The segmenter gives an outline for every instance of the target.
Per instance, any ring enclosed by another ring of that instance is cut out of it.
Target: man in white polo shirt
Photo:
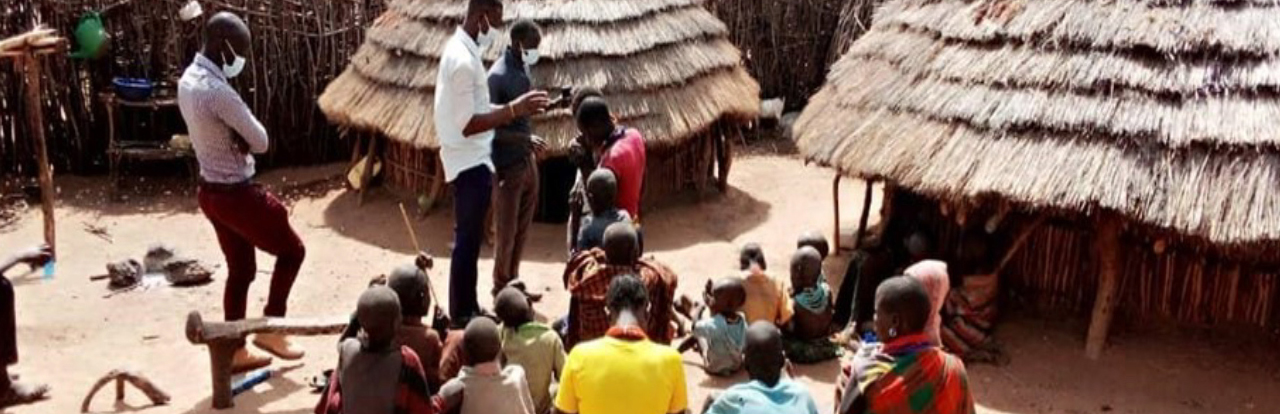
[[[469,0],[466,18],[448,41],[441,56],[435,92],[434,119],[440,146],[440,156],[446,179],[454,188],[455,237],[450,266],[449,313],[455,327],[464,327],[471,318],[481,312],[477,299],[477,263],[484,234],[484,221],[491,201],[494,167],[491,157],[491,144],[495,128],[517,119],[544,111],[550,101],[544,91],[532,91],[502,106],[491,105],[487,81],[487,73],[480,55],[499,37],[497,29],[502,24],[503,6],[500,0]]]

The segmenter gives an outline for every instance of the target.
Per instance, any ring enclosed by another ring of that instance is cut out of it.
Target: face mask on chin
[[[492,26],[487,17],[485,19],[485,28],[481,31],[477,37],[477,43],[478,47],[481,52],[487,51],[495,41],[498,34],[496,30]]]
[[[247,62],[245,58],[235,53],[234,49],[228,44],[228,49],[233,57],[233,58],[230,64],[225,63],[225,57],[224,62],[221,66],[222,71],[227,78],[233,78],[239,75],[245,67]]]
[[[521,59],[526,66],[532,66],[536,64],[540,58],[540,54],[538,49],[525,49],[522,53]]]

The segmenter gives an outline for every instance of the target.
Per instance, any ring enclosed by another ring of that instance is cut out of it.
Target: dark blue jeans
[[[477,264],[484,237],[484,223],[490,204],[492,192],[492,174],[488,167],[481,165],[464,171],[458,175],[452,183],[454,188],[455,236],[450,265],[449,306],[449,314],[455,326],[465,326],[469,319],[480,311],[477,299],[477,281],[478,275]]]

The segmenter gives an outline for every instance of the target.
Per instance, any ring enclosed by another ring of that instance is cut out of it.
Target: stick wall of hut
[[[1262,335],[1280,328],[1280,274],[1276,264],[1245,260],[1207,249],[1200,245],[1136,226],[1122,233],[1119,240],[1120,276],[1112,319],[1136,326],[1149,322],[1169,322],[1198,327],[1229,326],[1236,330],[1254,330]],[[1026,228],[1043,219],[1029,234],[1001,271],[1002,300],[1010,302],[1006,309],[1026,308],[1047,311],[1064,311],[1081,318],[1090,317],[1096,301],[1101,269],[1095,253],[1099,235],[1077,216],[1058,216],[1046,211],[1037,211],[1032,218],[1016,210],[1000,228]],[[940,252],[955,252],[964,232],[956,221],[941,214],[940,204],[935,200],[926,202],[925,213],[912,222],[933,235]],[[1005,234],[1003,243],[993,244],[994,261],[1018,244],[1021,235]],[[979,209],[968,212],[971,222],[992,213],[992,209]],[[885,192],[885,203],[900,204],[891,210],[908,209],[906,203],[894,203],[894,192]]]
[[[41,22],[63,34],[73,33],[83,12],[108,8],[101,17],[112,42],[104,57],[98,60],[46,59],[41,63],[45,81],[42,96],[49,160],[57,173],[92,174],[107,171],[107,128],[102,128],[105,109],[97,94],[111,91],[113,77],[147,78],[160,83],[163,91],[180,76],[199,46],[200,21],[182,22],[176,12],[189,0],[5,0],[0,8],[0,33],[17,34]],[[233,83],[267,129],[272,141],[268,155],[258,158],[261,167],[320,163],[344,159],[350,142],[338,139],[338,132],[319,111],[314,98],[347,64],[364,39],[365,27],[385,8],[385,1],[200,0],[206,17],[223,10],[232,11],[244,17],[254,35],[249,67]],[[0,173],[35,177],[37,169],[22,92],[25,77],[0,61]],[[175,110],[150,121],[122,123],[119,134],[165,140],[184,126]]]

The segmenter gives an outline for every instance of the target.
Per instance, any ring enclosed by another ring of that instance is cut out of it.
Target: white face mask
[[[224,75],[228,78],[233,78],[239,75],[243,70],[247,63],[246,59],[235,53],[233,47],[232,49],[228,43],[228,49],[230,50],[234,60],[229,64],[223,63],[222,68]]]
[[[497,31],[493,29],[487,18],[486,19],[485,30],[479,33],[477,40],[478,49],[482,52],[487,51],[490,46],[494,43],[498,35]]]
[[[523,62],[527,66],[532,66],[536,64],[540,58],[540,54],[538,49],[525,49],[522,53],[521,57]]]

